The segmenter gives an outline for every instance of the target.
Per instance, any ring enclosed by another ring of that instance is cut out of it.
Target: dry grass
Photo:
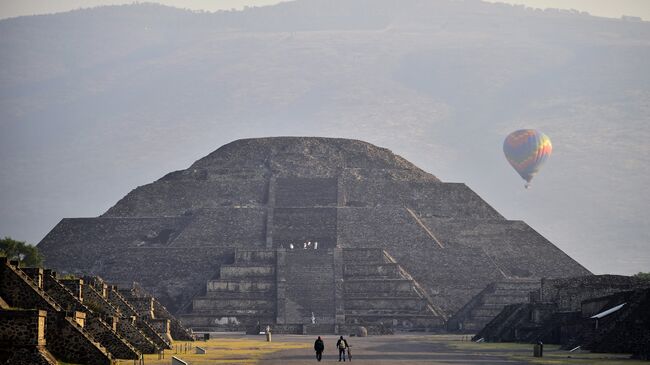
[[[215,338],[206,342],[202,341],[198,341],[193,343],[177,342],[174,345],[174,349],[165,351],[164,359],[159,359],[157,354],[149,355],[145,355],[145,365],[169,365],[171,362],[171,357],[175,356],[187,362],[192,365],[198,365],[217,364],[224,365],[228,364],[247,365],[252,365],[257,363],[257,361],[267,354],[282,350],[301,348],[308,348],[309,344],[292,342],[266,342],[261,336],[260,339],[246,338]],[[207,354],[194,354],[195,345],[206,350]],[[132,365],[134,360],[121,360],[116,363],[119,365]],[[187,353],[183,353],[185,344],[189,346]],[[177,354],[176,345],[180,349]]]

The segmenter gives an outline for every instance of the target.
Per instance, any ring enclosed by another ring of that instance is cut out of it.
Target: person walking
[[[349,347],[347,342],[342,335],[337,342],[336,347],[338,348],[339,352],[339,363],[342,359],[345,363],[346,359],[346,350]]]
[[[320,362],[322,358],[322,354],[324,350],[324,343],[319,335],[318,337],[314,344],[314,349],[316,353],[317,362],[318,361]]]

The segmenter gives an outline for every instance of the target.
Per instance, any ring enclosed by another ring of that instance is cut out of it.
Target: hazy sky
[[[622,15],[640,16],[645,20],[650,20],[650,0],[503,0],[502,2],[521,4],[539,8],[571,8],[588,12],[593,15],[618,18]],[[115,4],[128,4],[134,1],[103,0],[0,0],[0,19],[5,18],[26,15],[60,12],[86,7]],[[154,2],[176,7],[212,11],[223,9],[241,8],[245,6],[260,6],[278,3],[278,0],[147,0],[150,2]]]

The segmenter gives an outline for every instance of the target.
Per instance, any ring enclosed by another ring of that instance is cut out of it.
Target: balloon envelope
[[[524,180],[529,183],[552,152],[552,145],[549,137],[542,133],[532,129],[523,129],[512,132],[505,139],[503,146],[504,153],[508,161]]]

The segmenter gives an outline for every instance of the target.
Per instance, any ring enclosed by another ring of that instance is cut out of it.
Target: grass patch
[[[262,338],[258,339],[252,338],[214,338],[206,342],[200,341],[190,343],[190,349],[185,353],[176,353],[176,345],[184,348],[185,342],[175,342],[173,350],[165,350],[164,359],[159,359],[157,354],[145,355],[145,364],[150,365],[169,365],[171,361],[171,357],[175,356],[193,365],[216,364],[224,365],[228,364],[247,365],[254,365],[265,355],[275,352],[288,349],[309,348],[309,344],[292,342],[267,342]],[[194,354],[195,345],[206,350],[207,354]],[[118,360],[117,365],[132,365],[134,360]]]

